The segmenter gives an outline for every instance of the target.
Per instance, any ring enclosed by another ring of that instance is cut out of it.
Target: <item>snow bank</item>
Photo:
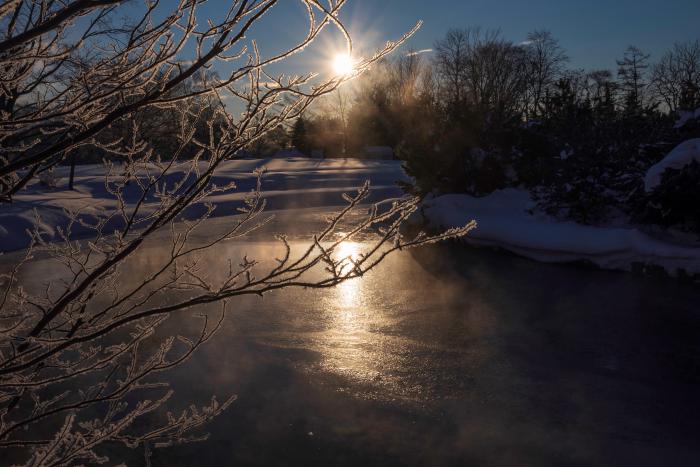
[[[697,110],[691,111],[687,110],[683,110],[678,112],[678,118],[674,126],[674,128],[678,129],[683,127],[689,122],[696,119],[700,119],[700,108],[695,109]]]
[[[690,274],[700,274],[700,248],[685,247],[660,241],[632,227],[624,228],[584,226],[573,222],[560,221],[540,213],[531,214],[535,206],[527,191],[515,189],[504,189],[482,198],[477,198],[466,195],[447,195],[428,200],[424,204],[423,214],[431,227],[446,228],[460,226],[473,219],[477,221],[478,227],[464,239],[472,245],[499,247],[528,258],[539,261],[556,263],[561,262],[588,261],[604,269],[623,270],[632,270],[635,264],[661,266],[670,274],[677,275],[679,268]]]
[[[694,160],[700,162],[700,139],[692,139],[684,142],[679,145],[674,149],[663,159],[649,169],[645,177],[645,189],[648,193],[658,186],[661,182],[663,172],[667,169],[681,169],[692,162]]]

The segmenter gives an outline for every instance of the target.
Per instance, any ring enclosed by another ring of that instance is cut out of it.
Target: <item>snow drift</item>
[[[668,169],[682,169],[694,160],[700,162],[700,139],[691,139],[682,143],[675,148],[663,159],[648,170],[645,177],[645,190],[649,192],[653,191],[661,182],[663,173]]]
[[[670,275],[678,275],[682,270],[691,275],[700,273],[700,248],[678,245],[656,239],[633,227],[605,227],[587,226],[568,221],[561,221],[535,211],[535,204],[527,191],[513,188],[497,191],[483,198],[477,198],[467,195],[447,195],[427,200],[424,204],[423,215],[432,228],[447,228],[463,225],[474,218],[479,226],[466,237],[465,241],[472,245],[498,247],[537,261],[559,263],[587,261],[605,269],[631,271],[637,266],[662,266]]]

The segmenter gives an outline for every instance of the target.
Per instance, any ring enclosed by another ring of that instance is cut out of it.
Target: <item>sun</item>
[[[354,71],[355,65],[355,61],[350,55],[346,54],[338,54],[333,60],[333,69],[336,74],[341,76],[345,76],[350,74]]]

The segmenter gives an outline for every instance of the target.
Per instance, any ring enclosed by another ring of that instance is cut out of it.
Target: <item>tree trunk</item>
[[[68,187],[69,191],[74,189],[74,185],[75,165],[76,161],[75,154],[70,155],[70,171],[69,178]]]

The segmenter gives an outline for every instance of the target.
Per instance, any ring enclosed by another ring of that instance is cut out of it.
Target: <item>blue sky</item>
[[[571,58],[571,66],[585,69],[600,68],[616,69],[615,60],[620,57],[627,46],[633,44],[652,54],[652,60],[657,59],[673,42],[700,38],[700,0],[429,0],[350,0],[343,11],[342,18],[351,29],[363,48],[370,48],[386,40],[398,37],[420,19],[424,21],[423,27],[410,41],[407,46],[417,50],[428,48],[451,27],[479,26],[500,29],[505,37],[516,42],[524,40],[527,33],[535,29],[549,29],[559,39]],[[296,0],[281,0],[275,12],[261,25],[265,38],[261,42],[263,50],[277,50],[285,41],[302,33],[302,20]],[[328,37],[306,55],[307,64],[313,64],[331,42]],[[217,0],[213,3],[227,4],[226,0]],[[216,9],[211,6],[207,9],[214,14]]]

